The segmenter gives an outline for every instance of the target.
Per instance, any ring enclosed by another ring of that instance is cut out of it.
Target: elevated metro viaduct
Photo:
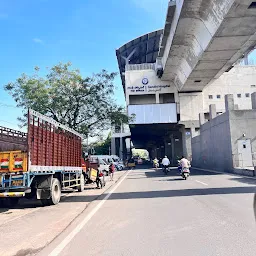
[[[127,110],[129,115],[135,114],[136,118],[130,125],[130,131],[124,135],[115,133],[112,142],[112,153],[118,153],[122,158],[126,157],[126,150],[123,149],[123,145],[129,145],[125,139],[131,136],[134,147],[149,149],[151,157],[157,156],[162,158],[166,153],[175,165],[176,158],[183,154],[191,158],[191,138],[199,132],[199,113],[202,119],[209,119],[209,106],[215,103],[218,113],[223,113],[225,109],[223,98],[227,94],[234,94],[237,108],[242,109],[251,108],[250,94],[255,92],[256,69],[252,66],[240,66],[236,64],[242,59],[246,59],[249,53],[254,50],[256,43],[256,2],[245,0],[205,1],[199,0],[183,1],[169,1],[164,29],[149,33],[132,40],[116,50],[116,53],[126,99]]]

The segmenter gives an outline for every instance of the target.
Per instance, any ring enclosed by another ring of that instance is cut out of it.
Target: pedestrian
[[[110,181],[113,181],[114,174],[115,170],[115,166],[112,162],[109,167],[110,179]]]

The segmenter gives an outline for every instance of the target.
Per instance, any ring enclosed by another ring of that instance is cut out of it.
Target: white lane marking
[[[55,248],[48,256],[56,256],[60,254],[63,250],[72,240],[82,229],[87,223],[94,215],[103,205],[109,198],[114,191],[115,191],[128,175],[131,171],[130,169],[121,179],[117,184],[104,198],[95,208],[91,211],[75,229]]]
[[[209,185],[205,183],[197,180],[194,180],[197,182],[203,185],[207,186]]]

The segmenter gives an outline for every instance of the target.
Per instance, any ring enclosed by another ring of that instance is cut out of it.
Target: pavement
[[[203,256],[239,256],[256,255],[256,224],[253,211],[253,198],[256,191],[256,180],[249,178],[213,172],[192,169],[191,176],[188,180],[182,180],[174,168],[166,177],[160,169],[156,171],[151,169],[136,169],[126,173],[113,187],[91,203],[87,209],[83,212],[55,239],[36,255],[41,256],[65,256],[76,255],[99,256],[152,256],[178,255]],[[76,202],[83,204],[89,200],[88,196],[76,198]],[[71,206],[74,198],[71,197],[64,204]]]
[[[106,178],[106,186],[102,189],[95,189],[97,185],[87,185],[86,190],[80,193],[72,191],[66,192],[62,194],[61,202],[58,205],[43,207],[39,200],[31,200],[21,199],[18,206],[12,209],[0,208],[0,256],[17,256],[34,255],[41,250],[64,231],[78,216],[85,212],[89,204],[112,186],[126,173],[125,171],[115,172],[114,182],[109,181],[109,177]]]

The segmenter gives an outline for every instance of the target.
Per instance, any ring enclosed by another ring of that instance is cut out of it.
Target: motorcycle
[[[159,167],[159,163],[153,163],[153,167],[156,169],[160,168]]]
[[[96,180],[97,188],[102,189],[106,184],[105,180],[105,176],[103,172],[99,171],[98,170],[98,174]]]
[[[169,170],[168,171],[168,166],[164,165],[163,167],[163,171],[165,174],[166,176],[167,174]]]
[[[182,178],[186,180],[187,180],[190,175],[190,173],[189,168],[183,168],[182,172],[181,173]]]

